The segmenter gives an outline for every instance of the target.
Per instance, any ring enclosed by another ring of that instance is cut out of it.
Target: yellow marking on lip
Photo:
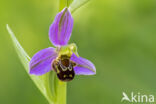
[[[65,78],[67,75],[62,76]]]
[[[57,66],[56,70],[59,75],[60,71]]]
[[[72,77],[72,74],[70,74],[69,77]]]

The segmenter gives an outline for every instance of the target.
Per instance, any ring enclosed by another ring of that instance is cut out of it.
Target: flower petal
[[[75,74],[80,75],[91,75],[96,74],[96,69],[93,63],[88,60],[81,57],[78,57],[73,53],[71,57],[71,60],[75,62],[77,65],[78,66],[74,67]]]
[[[51,70],[52,70],[51,64],[54,58],[55,59],[57,56],[57,52],[56,54],[55,48],[49,47],[51,48],[47,48],[40,51],[33,56],[29,64],[30,72],[30,74],[38,75],[42,75],[50,71]]]
[[[49,35],[50,41],[51,41],[53,45],[58,46],[68,45],[67,44],[70,38],[73,26],[73,19],[69,10],[67,9],[69,8],[64,8],[61,12],[57,14],[53,23],[50,27],[49,31]]]

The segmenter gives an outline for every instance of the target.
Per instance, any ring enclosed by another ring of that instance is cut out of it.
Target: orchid
[[[58,79],[65,82],[73,80],[74,76],[77,75],[92,75],[96,74],[96,69],[93,63],[90,61],[86,59],[79,56],[77,50],[76,43],[68,44],[69,39],[70,39],[73,27],[73,19],[71,14],[68,8],[66,6],[62,11],[57,14],[53,22],[50,27],[49,32],[49,38],[51,42],[55,47],[50,47],[42,50],[36,53],[32,58],[29,64],[30,74],[36,75],[39,76],[44,74],[53,70],[56,72]]]
[[[49,38],[54,47],[48,47],[50,48],[43,49],[38,52],[31,58],[21,45],[14,33],[8,24],[6,26],[14,47],[20,60],[23,65],[25,70],[28,74],[28,75],[32,80],[40,91],[50,104],[66,104],[67,88],[67,83],[65,83],[74,79],[75,75],[92,75],[96,74],[96,69],[93,63],[86,59],[79,56],[78,54],[77,47],[75,43],[67,44],[70,39],[73,27],[73,18],[71,14],[75,12],[75,10],[76,10],[88,2],[90,0],[59,0],[59,11],[49,29]]]

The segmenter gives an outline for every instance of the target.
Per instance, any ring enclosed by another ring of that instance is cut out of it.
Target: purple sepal
[[[42,75],[50,71],[51,70],[52,70],[51,64],[54,58],[55,59],[57,56],[57,52],[56,54],[55,48],[49,47],[51,48],[47,48],[40,51],[33,56],[29,64],[30,72],[28,73],[36,75]]]
[[[73,26],[73,19],[69,10],[67,9],[69,8],[64,8],[61,12],[56,15],[55,19],[51,25],[49,31],[49,38],[53,45],[58,46],[62,46],[67,45],[70,38]]]
[[[81,57],[78,57],[73,53],[71,57],[71,60],[75,62],[77,64],[76,67],[74,67],[75,74],[80,75],[92,75],[96,74],[96,69],[93,63],[88,60]]]

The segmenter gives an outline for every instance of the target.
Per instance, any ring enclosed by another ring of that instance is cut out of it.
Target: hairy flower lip
[[[68,45],[68,42],[70,38],[73,26],[73,19],[69,10],[67,9],[69,8],[64,8],[61,12],[57,14],[54,21],[50,27],[49,32],[49,38],[52,43],[56,48],[50,47],[42,50],[36,53],[32,58],[29,64],[30,74],[38,75],[42,75],[52,70],[51,64],[62,55],[66,55],[71,58],[69,60],[77,64],[76,65],[73,69],[75,74],[78,75],[92,75],[96,74],[96,69],[93,63],[88,60],[78,56],[76,44],[73,43]],[[70,79],[65,79],[68,80]]]

